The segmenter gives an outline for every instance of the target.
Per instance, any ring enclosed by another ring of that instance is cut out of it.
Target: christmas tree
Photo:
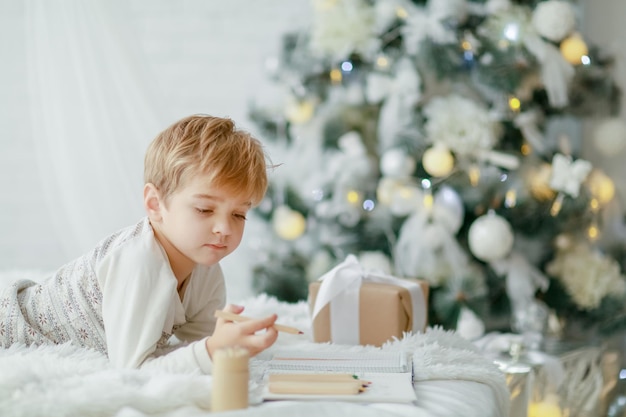
[[[312,2],[312,26],[283,36],[280,53],[266,68],[272,93],[255,98],[249,112],[267,140],[270,155],[280,166],[274,170],[266,199],[255,212],[263,221],[253,269],[255,289],[289,302],[307,298],[308,284],[354,253],[364,266],[396,276],[424,279],[430,283],[429,323],[457,329],[472,338],[488,330],[543,331],[552,318],[565,318],[608,333],[625,323],[626,289],[622,235],[611,231],[624,226],[612,179],[581,157],[582,123],[593,123],[591,140],[607,157],[620,151],[626,141],[626,126],[617,118],[621,95],[611,76],[612,58],[588,44],[580,32],[576,4],[568,1],[362,0],[317,0]]]

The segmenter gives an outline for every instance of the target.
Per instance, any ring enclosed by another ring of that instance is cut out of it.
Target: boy
[[[211,355],[221,347],[238,345],[248,349],[253,356],[275,343],[277,333],[273,326],[277,315],[238,324],[213,317],[214,311],[225,307],[225,282],[218,262],[237,248],[242,238],[247,212],[263,198],[267,185],[266,159],[260,142],[247,133],[237,129],[230,119],[197,115],[178,121],[158,135],[149,146],[144,161],[144,204],[147,216],[135,225],[117,232],[103,240],[92,251],[59,269],[54,275],[40,284],[24,279],[0,292],[0,346],[7,347],[15,343],[36,344],[71,342],[104,352],[114,367],[158,367],[182,371],[199,369],[209,374],[212,368]],[[173,334],[185,343],[171,350],[168,341]],[[239,314],[244,308],[240,306],[228,305],[225,310]]]

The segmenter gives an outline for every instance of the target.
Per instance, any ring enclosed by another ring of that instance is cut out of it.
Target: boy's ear
[[[161,210],[161,201],[160,194],[158,190],[155,185],[151,183],[147,183],[144,187],[144,207],[148,216],[151,221],[156,222],[160,221],[162,219]]]

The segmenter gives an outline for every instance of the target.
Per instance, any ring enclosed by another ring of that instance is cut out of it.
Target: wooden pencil
[[[363,385],[367,385],[371,383],[370,381],[361,380],[355,375],[347,373],[270,373],[268,376],[268,382],[288,381],[311,382],[322,382],[324,381],[329,382],[358,381]]]
[[[240,322],[252,320],[252,318],[229,312],[222,310],[216,310],[214,314],[215,317],[221,318],[235,322]],[[303,332],[293,327],[278,324],[274,324],[273,327],[278,331],[293,334],[303,334]]]
[[[269,392],[277,394],[291,394],[314,395],[355,395],[366,390],[356,381],[345,380],[345,381],[326,382],[328,381],[314,382],[290,381],[284,381],[270,382],[268,385]]]

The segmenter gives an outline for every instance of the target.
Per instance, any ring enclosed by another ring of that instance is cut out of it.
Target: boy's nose
[[[230,227],[229,220],[227,219],[217,219],[213,225],[213,233],[218,234],[224,235],[225,236],[230,234]]]

